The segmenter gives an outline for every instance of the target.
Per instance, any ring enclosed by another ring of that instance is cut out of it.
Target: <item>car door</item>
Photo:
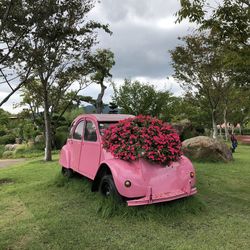
[[[72,134],[72,138],[70,141],[71,155],[70,166],[74,171],[78,171],[79,161],[81,152],[81,148],[83,139],[83,134],[85,122],[84,120],[81,120],[77,122],[73,130]]]
[[[79,172],[91,179],[94,179],[96,173],[98,169],[100,161],[101,145],[100,139],[98,136],[97,126],[93,120],[87,119],[86,120],[86,124],[84,130],[84,135],[81,154],[79,164]]]

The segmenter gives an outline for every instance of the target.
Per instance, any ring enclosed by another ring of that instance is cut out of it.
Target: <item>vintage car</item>
[[[72,123],[68,140],[61,150],[59,163],[62,167],[62,173],[66,176],[71,177],[74,171],[92,180],[92,191],[99,191],[105,196],[115,196],[121,198],[126,201],[129,206],[143,205],[173,200],[192,195],[197,192],[195,185],[195,172],[192,164],[190,160],[184,156],[177,162],[173,162],[167,166],[160,165],[141,159],[134,161],[127,161],[115,158],[112,154],[103,149],[102,144],[102,136],[105,129],[111,125],[119,121],[133,116],[129,115],[113,114],[88,114],[78,116]]]

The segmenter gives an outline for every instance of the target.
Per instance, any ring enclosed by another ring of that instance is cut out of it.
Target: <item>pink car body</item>
[[[104,126],[110,123],[114,123],[133,116],[128,115],[112,114],[89,114],[78,116],[72,124],[70,135],[66,143],[63,147],[60,153],[60,165],[65,169],[70,169],[94,181],[91,190],[96,191],[99,189],[100,181],[103,175],[107,174],[111,175],[118,193],[123,197],[125,197],[129,206],[143,205],[173,200],[192,195],[197,192],[195,185],[195,172],[192,163],[187,157],[183,156],[178,162],[174,162],[167,166],[160,165],[141,159],[134,161],[126,161],[115,158],[102,147],[102,138],[101,134]]]

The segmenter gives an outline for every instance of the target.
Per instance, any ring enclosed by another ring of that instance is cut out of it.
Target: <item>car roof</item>
[[[77,120],[81,118],[93,118],[98,121],[108,122],[117,121],[125,119],[134,117],[133,115],[121,114],[84,114],[79,116],[78,116],[76,120]]]

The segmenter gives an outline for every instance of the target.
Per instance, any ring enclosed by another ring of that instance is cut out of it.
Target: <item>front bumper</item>
[[[146,205],[163,202],[174,200],[185,197],[190,196],[191,196],[197,193],[197,189],[195,187],[185,191],[181,190],[177,190],[173,192],[169,192],[158,194],[152,194],[152,188],[149,189],[148,194],[144,197],[139,199],[127,201],[128,206],[133,206]]]

